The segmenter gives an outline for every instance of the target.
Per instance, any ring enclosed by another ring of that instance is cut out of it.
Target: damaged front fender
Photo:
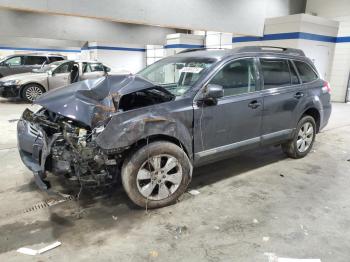
[[[96,139],[96,143],[104,150],[122,149],[127,148],[139,141],[152,136],[165,136],[173,138],[179,141],[189,155],[189,158],[192,159],[192,127],[192,108],[181,112],[176,112],[164,109],[167,107],[151,106],[145,113],[145,109],[139,109],[121,113],[114,116],[112,118],[103,131]]]

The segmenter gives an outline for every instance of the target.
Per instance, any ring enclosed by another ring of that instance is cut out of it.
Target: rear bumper
[[[332,110],[332,106],[330,103],[328,106],[323,108],[320,113],[321,113],[321,119],[319,131],[321,131],[328,123]]]
[[[19,97],[19,94],[20,86],[14,85],[10,86],[0,86],[0,97],[8,98],[13,97]]]

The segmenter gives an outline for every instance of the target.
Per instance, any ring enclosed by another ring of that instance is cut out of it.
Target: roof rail
[[[300,49],[290,48],[271,46],[244,46],[246,47],[242,47],[234,48],[239,52],[280,52],[286,54],[294,55],[305,56],[305,53]]]
[[[226,50],[228,49],[220,48],[208,48],[202,47],[204,48],[192,48],[186,49],[177,53],[178,54],[190,52],[200,51],[211,50]]]

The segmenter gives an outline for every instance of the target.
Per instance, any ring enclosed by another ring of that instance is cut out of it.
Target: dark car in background
[[[17,55],[12,55],[5,57],[0,60],[0,78],[5,76],[22,73],[30,72],[34,69],[39,69],[46,64],[50,64],[50,63],[58,61],[65,60],[66,58],[65,56],[57,55],[51,54],[53,55],[33,54],[19,54]]]
[[[165,206],[175,202],[185,191],[191,180],[193,167],[227,158],[242,151],[270,145],[281,145],[284,152],[291,158],[302,158],[310,152],[316,135],[327,123],[331,113],[330,90],[328,83],[321,79],[310,59],[300,50],[295,49],[263,47],[243,47],[230,50],[205,50],[189,51],[165,58],[147,67],[136,75],[108,76],[93,80],[87,80],[45,93],[34,102],[43,107],[35,113],[26,109],[18,123],[18,147],[23,162],[34,174],[35,180],[42,189],[49,189],[49,183],[45,180],[49,173],[65,177],[72,181],[79,181],[83,187],[112,185],[120,176],[125,190],[132,201],[142,207],[155,208]]]

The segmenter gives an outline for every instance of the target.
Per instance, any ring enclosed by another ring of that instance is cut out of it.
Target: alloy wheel
[[[162,155],[151,156],[143,163],[138,171],[137,176],[137,186],[140,193],[146,198],[150,200],[161,200],[166,198],[172,195],[178,188],[183,178],[183,172],[182,167],[179,161],[174,157],[170,155],[164,154],[160,154]]]
[[[26,88],[25,92],[25,96],[27,99],[28,100],[32,102],[33,101],[38,97],[43,94],[43,92],[41,88],[37,86],[30,86]]]
[[[314,129],[313,125],[309,122],[305,122],[301,127],[299,130],[296,145],[297,143],[297,147],[298,151],[302,153],[308,150],[312,143],[314,135]]]

